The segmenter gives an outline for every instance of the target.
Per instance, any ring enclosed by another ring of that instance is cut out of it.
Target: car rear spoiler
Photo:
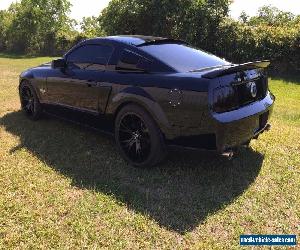
[[[268,60],[264,60],[262,61],[250,62],[242,64],[239,64],[233,65],[229,67],[224,66],[223,68],[218,68],[202,75],[202,77],[212,79],[221,76],[237,72],[245,70],[261,68],[266,68],[270,65],[270,61]]]
[[[184,41],[177,39],[158,38],[157,40],[153,40],[142,43],[138,45],[135,46],[138,47],[142,47],[151,45],[166,44],[171,44],[169,43],[177,44],[181,44],[188,45],[188,43]]]

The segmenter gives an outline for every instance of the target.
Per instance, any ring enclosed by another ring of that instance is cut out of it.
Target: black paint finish
[[[264,68],[268,66],[268,62],[259,62],[236,65],[229,64],[193,70],[189,72],[179,72],[153,55],[147,54],[142,47],[164,44],[177,44],[181,46],[188,46],[181,41],[153,37],[137,36],[120,36],[116,37],[98,38],[83,41],[70,50],[63,58],[66,66],[58,68],[50,64],[46,64],[27,70],[20,75],[20,82],[25,80],[30,82],[36,91],[42,105],[52,112],[56,109],[63,109],[62,116],[66,116],[68,109],[72,115],[72,119],[80,118],[80,122],[86,123],[82,114],[94,117],[97,121],[96,126],[103,124],[113,127],[113,120],[119,110],[126,104],[134,103],[144,108],[153,118],[161,130],[167,142],[188,146],[224,151],[247,142],[262,132],[266,128],[260,126],[263,114],[267,122],[271,114],[275,97],[268,91],[267,78]],[[97,57],[93,58],[93,52],[82,61],[71,54],[91,44],[95,49],[102,48],[103,52],[97,50]],[[261,94],[253,98],[249,96],[250,90],[248,86],[248,84],[254,82]],[[218,96],[218,101],[214,95],[221,88],[229,89],[228,96]],[[215,111],[216,103],[224,102],[230,109],[225,105],[220,113]],[[237,104],[231,106],[230,100],[236,100],[231,98],[239,98]],[[105,119],[111,122],[106,123]],[[183,66],[186,61],[182,61]]]

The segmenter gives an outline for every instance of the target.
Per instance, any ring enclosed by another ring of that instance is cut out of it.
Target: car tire
[[[151,167],[156,165],[162,161],[165,155],[165,145],[162,133],[154,120],[141,106],[130,104],[122,108],[117,115],[115,122],[115,138],[117,147],[124,159],[132,165],[136,167],[143,168]]]
[[[21,107],[23,111],[26,115],[29,118],[34,121],[38,120],[41,117],[43,110],[38,97],[35,90],[31,84],[27,81],[24,81],[20,84],[19,91],[21,103]]]

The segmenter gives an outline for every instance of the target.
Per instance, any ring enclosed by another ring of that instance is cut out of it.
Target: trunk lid
[[[237,65],[233,65],[220,68],[207,72],[202,75],[203,78],[211,79],[213,83],[210,88],[212,107],[215,112],[220,113],[234,110],[264,98],[268,92],[268,80],[265,69],[271,63],[268,61],[261,61],[259,62],[253,62]]]

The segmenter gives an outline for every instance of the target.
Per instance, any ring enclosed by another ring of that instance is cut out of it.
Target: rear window
[[[183,44],[157,44],[153,45],[140,46],[140,49],[158,59],[173,68],[177,71],[182,72],[186,72],[196,70],[200,70],[204,68],[214,67],[228,64],[230,63],[222,59],[207,52],[202,51]]]

